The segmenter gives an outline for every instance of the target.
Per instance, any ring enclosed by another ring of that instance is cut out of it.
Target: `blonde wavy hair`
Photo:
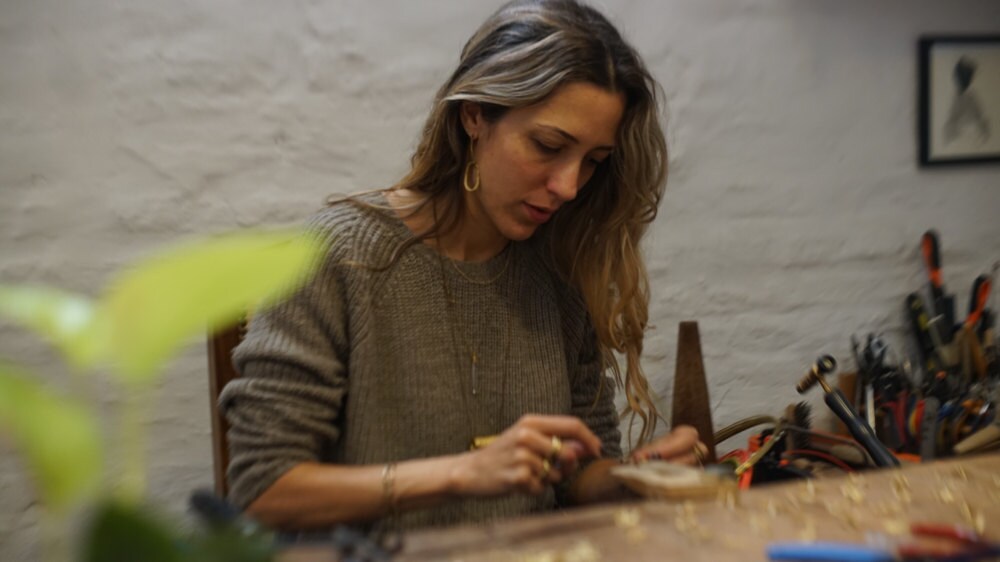
[[[627,406],[620,415],[630,414],[629,435],[636,415],[642,420],[638,444],[650,441],[660,417],[639,361],[648,317],[648,279],[638,242],[656,215],[666,181],[667,149],[659,118],[660,89],[637,53],[603,15],[591,7],[573,0],[516,0],[506,4],[484,22],[463,48],[459,65],[438,92],[411,162],[411,170],[393,189],[405,189],[426,195],[413,212],[429,204],[438,220],[419,239],[443,236],[457,225],[463,213],[462,176],[470,141],[461,123],[459,109],[462,102],[478,103],[488,121],[500,120],[507,110],[537,104],[567,82],[587,82],[625,96],[626,107],[612,154],[599,167],[574,200],[565,204],[535,236],[544,236],[559,274],[580,292],[590,315],[604,367],[612,370],[619,388],[624,388]],[[624,356],[625,370],[623,374],[615,352]]]

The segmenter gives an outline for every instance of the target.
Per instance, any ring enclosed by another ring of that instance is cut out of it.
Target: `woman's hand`
[[[555,483],[576,470],[580,459],[600,456],[601,440],[578,418],[571,416],[525,415],[487,446],[481,449],[459,456],[451,474],[454,493],[464,496],[493,496],[513,492],[541,494],[550,483]]]
[[[707,446],[699,440],[699,435],[696,428],[686,425],[681,425],[676,427],[668,434],[660,437],[649,444],[633,452],[631,456],[633,460],[644,461],[658,459],[670,462],[694,466],[699,466],[703,464],[708,450]]]

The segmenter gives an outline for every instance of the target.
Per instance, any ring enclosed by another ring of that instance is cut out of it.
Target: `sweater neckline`
[[[482,280],[488,280],[498,277],[497,281],[508,275],[513,266],[508,261],[517,258],[514,246],[517,242],[509,241],[508,246],[496,255],[487,260],[479,262],[456,260],[442,254],[426,243],[418,241],[408,250],[437,266],[444,260],[444,274],[451,279],[460,279],[467,282],[471,279],[478,283]],[[383,191],[373,194],[372,204],[384,209],[384,215],[391,228],[394,235],[398,237],[401,243],[409,242],[416,238],[414,234],[391,207]]]

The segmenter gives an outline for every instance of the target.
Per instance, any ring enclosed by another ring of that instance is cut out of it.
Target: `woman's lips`
[[[554,209],[548,209],[525,203],[524,205],[531,220],[539,224],[543,224],[549,220],[554,212]]]

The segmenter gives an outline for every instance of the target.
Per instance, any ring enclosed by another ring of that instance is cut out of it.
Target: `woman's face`
[[[543,101],[532,106],[510,110],[492,124],[485,120],[478,104],[467,103],[462,106],[462,122],[471,138],[476,138],[474,155],[481,179],[480,189],[466,195],[467,208],[475,225],[491,229],[508,240],[526,240],[565,203],[574,199],[593,174],[599,164],[611,155],[625,105],[624,97],[588,83],[571,83],[560,87]]]

